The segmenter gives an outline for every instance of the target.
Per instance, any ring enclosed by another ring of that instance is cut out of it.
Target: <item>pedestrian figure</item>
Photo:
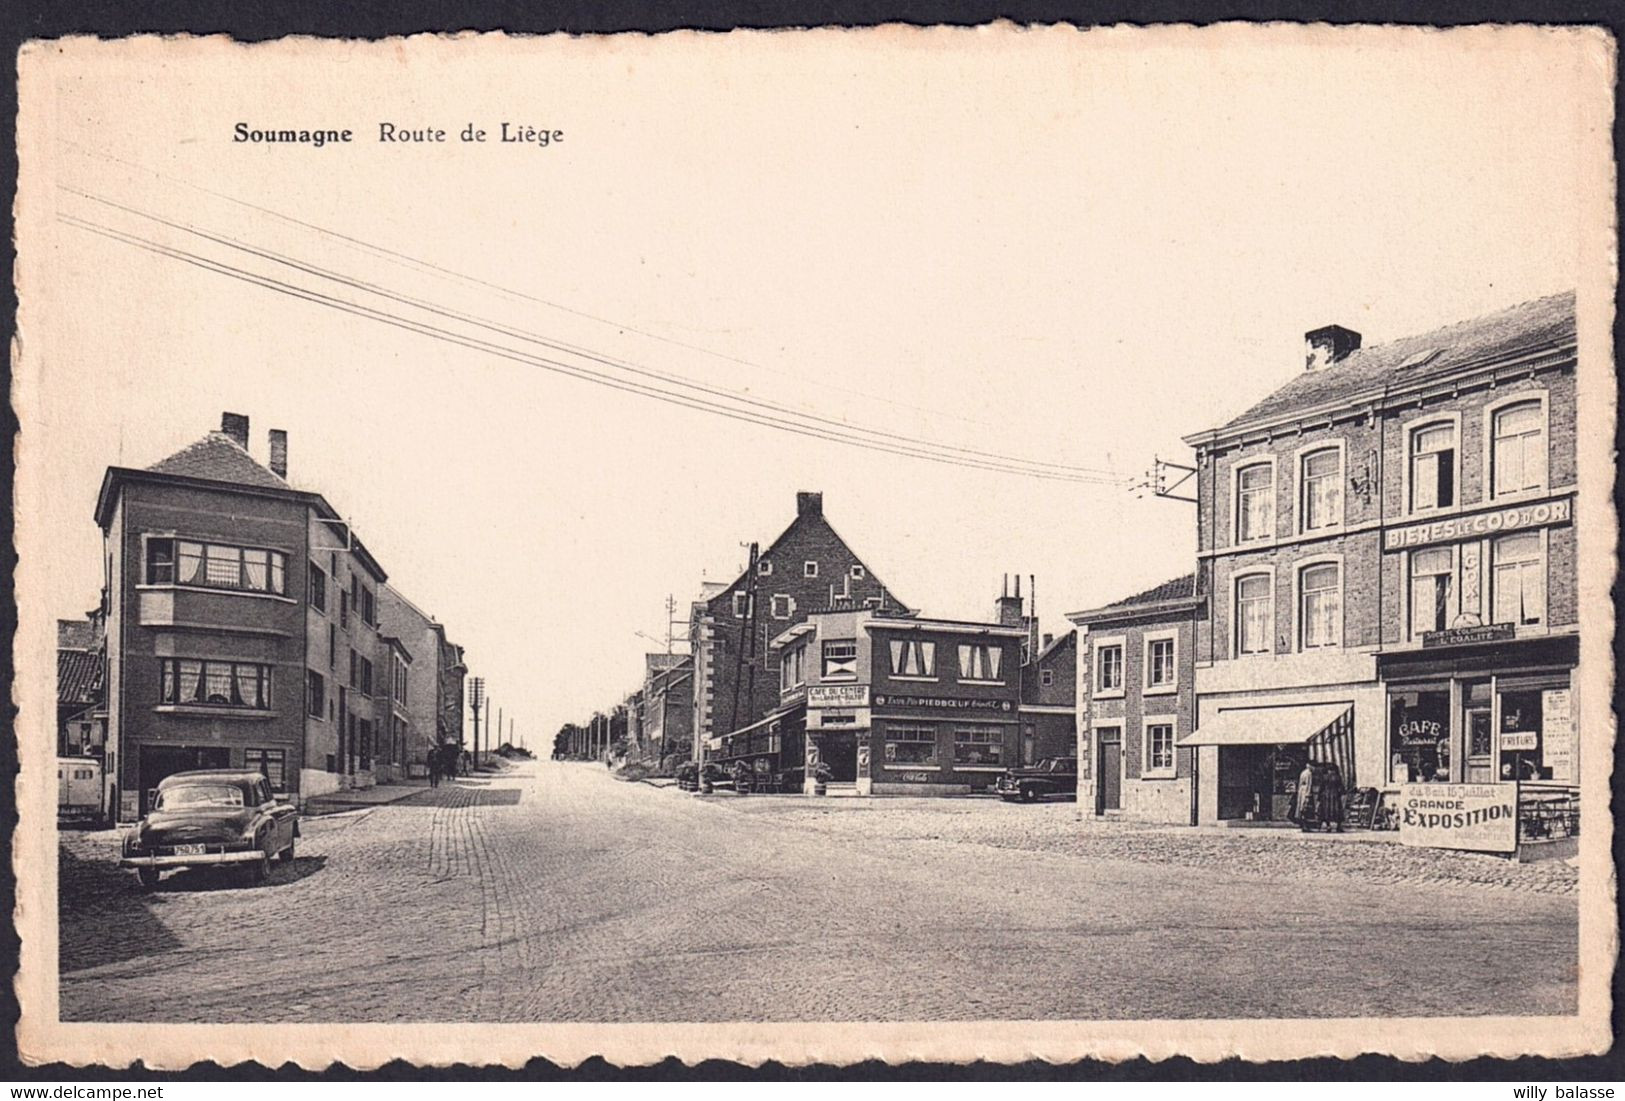
[[[1342,832],[1344,816],[1343,803],[1343,785],[1340,771],[1334,762],[1323,765],[1319,788],[1319,818],[1322,825],[1336,832]]]
[[[429,750],[426,756],[430,782],[432,788],[438,787],[441,773],[441,765],[439,747],[435,746]]]
[[[1315,792],[1315,774],[1313,762],[1306,762],[1298,777],[1296,790],[1294,796],[1291,816],[1305,832],[1312,829],[1317,822]]]

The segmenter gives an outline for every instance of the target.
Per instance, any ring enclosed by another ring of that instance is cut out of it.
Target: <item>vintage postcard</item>
[[[1612,38],[1587,28],[1036,27],[235,43],[221,38],[35,41],[20,56],[16,542],[21,1049],[28,1060],[108,1065],[557,1063],[967,1061],[1576,1055],[1607,1050],[1616,941],[1612,838],[1614,486]]]

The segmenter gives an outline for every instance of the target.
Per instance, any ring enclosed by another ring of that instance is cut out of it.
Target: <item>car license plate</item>
[[[203,855],[206,851],[206,846],[203,844],[184,844],[175,846],[174,850],[176,855]]]

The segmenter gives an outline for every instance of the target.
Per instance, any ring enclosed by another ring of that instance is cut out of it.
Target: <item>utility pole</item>
[[[483,677],[473,677],[470,682],[470,705],[473,712],[474,733],[473,740],[473,764],[477,769],[479,762],[480,713],[485,702],[485,686]]]
[[[741,624],[740,641],[736,653],[732,703],[728,733],[738,728],[739,700],[742,675],[746,672],[747,650],[753,659],[755,652],[757,582],[759,547],[757,543],[749,543],[749,563],[746,573],[746,600],[745,615]],[[754,664],[749,670],[753,690],[754,680]],[[752,707],[755,703],[753,697],[747,700],[747,707]]]
[[[502,710],[499,706],[498,711],[498,717],[496,725],[496,732],[498,744],[498,748],[500,748],[502,741],[503,725]],[[488,751],[489,749],[489,738],[488,740]]]

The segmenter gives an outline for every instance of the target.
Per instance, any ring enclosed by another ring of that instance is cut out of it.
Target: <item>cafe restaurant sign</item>
[[[1447,518],[1390,529],[1385,534],[1385,550],[1393,550],[1451,542],[1506,532],[1569,522],[1572,518],[1572,499],[1566,497],[1521,506]]]
[[[825,707],[860,708],[869,706],[869,686],[865,684],[854,685],[845,684],[841,685],[820,685],[810,686],[807,690],[807,705],[814,708]]]
[[[874,697],[875,707],[882,707],[954,711],[1012,711],[1012,701],[981,698],[952,698],[910,695],[878,695]]]
[[[1516,850],[1518,788],[1516,783],[1461,784],[1408,783],[1401,785],[1397,805],[1400,841],[1412,846],[1508,853]]]

